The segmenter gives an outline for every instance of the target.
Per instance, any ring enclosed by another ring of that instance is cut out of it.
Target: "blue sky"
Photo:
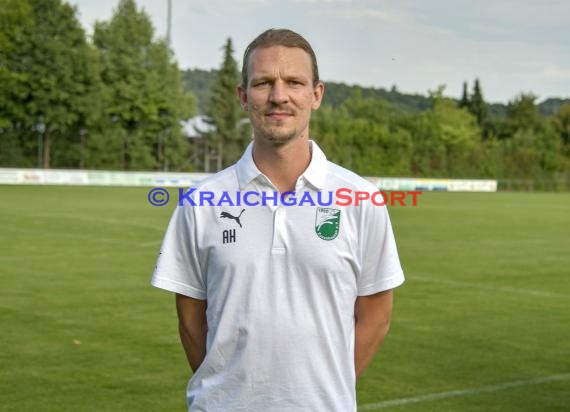
[[[481,0],[477,1],[455,0],[271,0],[173,0],[172,46],[180,67],[209,69],[220,66],[222,55],[221,48],[228,37],[232,38],[236,50],[235,57],[240,65],[244,47],[258,34],[269,27],[287,27],[299,32],[309,40],[316,51],[322,80],[389,88],[394,85],[403,92],[424,94],[445,84],[445,95],[460,97],[463,81],[468,81],[470,89],[476,76],[480,79],[485,99],[491,102],[507,102],[522,92],[532,92],[542,100],[548,97],[570,97],[570,0]],[[67,0],[77,6],[81,21],[89,34],[95,21],[109,19],[119,0]],[[152,19],[158,36],[166,37],[167,0],[135,0]]]

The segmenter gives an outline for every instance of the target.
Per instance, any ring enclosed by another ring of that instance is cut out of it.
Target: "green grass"
[[[396,411],[559,411],[570,408],[570,378],[479,393],[474,389],[570,373],[570,194],[497,193],[493,194],[423,193],[416,207],[390,207],[390,211],[407,280],[397,291],[391,332],[374,362],[361,379],[358,386],[359,405],[450,391],[475,390],[459,396],[381,408]],[[0,411],[185,411],[185,385],[190,373],[178,340],[173,297],[148,285],[163,234],[174,205],[153,208],[147,201],[148,188],[0,187]]]

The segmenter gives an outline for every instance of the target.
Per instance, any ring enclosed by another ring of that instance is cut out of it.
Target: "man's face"
[[[278,46],[255,49],[250,55],[248,67],[248,83],[245,89],[238,85],[238,93],[242,106],[248,111],[256,140],[264,140],[280,145],[299,137],[308,137],[308,131],[311,112],[319,107],[323,96],[324,88],[323,83],[313,86],[313,74],[310,56],[303,49]]]

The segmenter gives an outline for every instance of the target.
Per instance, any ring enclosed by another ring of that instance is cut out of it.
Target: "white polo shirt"
[[[194,298],[207,300],[207,354],[202,364],[189,381],[187,389],[188,410],[214,412],[296,411],[337,412],[356,411],[354,352],[354,304],[357,296],[372,294],[399,286],[404,280],[387,209],[367,201],[358,206],[318,205],[328,201],[329,193],[341,188],[373,192],[379,191],[371,183],[351,172],[328,161],[316,143],[312,142],[312,158],[309,166],[298,180],[296,190],[297,202],[306,191],[317,204],[313,206],[306,200],[303,205],[287,206],[271,199],[277,190],[253,163],[251,143],[238,163],[202,182],[191,195],[196,207],[187,202],[176,208],[167,230],[152,280],[154,286]],[[200,205],[200,192],[214,193],[214,205]],[[220,202],[224,192],[234,200]],[[266,192],[267,205],[263,205],[261,192]]]

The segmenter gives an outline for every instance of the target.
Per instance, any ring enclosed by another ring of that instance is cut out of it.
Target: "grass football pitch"
[[[359,410],[408,411],[570,411],[570,194],[520,193],[426,193],[418,198],[418,206],[389,208],[407,281],[396,293],[392,329],[380,352],[357,385]],[[147,188],[44,187],[0,186],[0,411],[185,411],[184,389],[190,372],[178,340],[173,296],[150,286],[149,281],[166,225],[175,204],[155,208],[147,202]]]

